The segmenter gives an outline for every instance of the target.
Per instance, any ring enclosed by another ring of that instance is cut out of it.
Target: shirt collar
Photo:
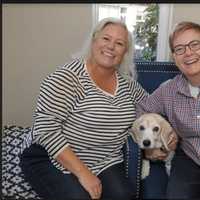
[[[188,82],[189,87],[190,91],[192,97],[197,98],[200,92],[200,88],[198,87],[193,86]]]
[[[195,87],[190,84],[187,79],[184,75],[185,74],[181,74],[178,78],[177,84],[178,92],[185,95],[186,96],[198,98],[196,97],[199,95],[200,89],[199,87]]]
[[[178,92],[185,95],[186,96],[192,97],[191,96],[190,91],[188,83],[188,81],[184,75],[185,74],[180,74],[178,77],[177,86]]]

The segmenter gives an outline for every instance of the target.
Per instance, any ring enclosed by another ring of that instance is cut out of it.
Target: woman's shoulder
[[[177,87],[178,89],[178,84],[179,84],[181,80],[182,82],[183,77],[182,77],[183,75],[181,74],[179,74],[174,77],[174,78],[166,80],[165,82],[161,83],[162,84],[158,87],[162,90],[176,91]]]
[[[77,60],[73,60],[70,62],[65,64],[65,65],[58,67],[57,68],[54,72],[50,74],[45,78],[43,80],[40,87],[42,91],[48,89],[48,91],[58,91],[62,93],[67,92],[69,96],[69,92],[70,90],[72,95],[77,89],[75,88],[78,88],[77,85],[80,85],[79,76],[80,72],[81,74],[81,69],[84,65],[84,62],[79,61],[81,60],[75,59]]]
[[[128,87],[132,89],[133,90],[137,90],[142,88],[141,84],[136,80],[132,78],[128,78],[130,79],[126,79],[125,82],[127,83]]]
[[[165,82],[161,83],[161,85],[156,89],[154,91],[152,94],[152,95],[156,95],[156,96],[160,95],[166,98],[176,98],[177,94],[180,89],[180,84],[182,80],[182,74],[179,74],[174,77],[174,78],[166,80]]]
[[[131,78],[126,79],[122,77],[122,80],[124,88],[126,88],[130,94],[130,95],[141,94],[145,94],[146,92],[138,81],[130,77]]]
[[[84,69],[84,65],[85,65],[84,59],[79,58],[75,58],[77,59],[74,59],[64,64],[61,68],[69,70],[73,72],[76,72],[77,73]]]
[[[73,74],[77,76],[82,75],[84,72],[85,74],[85,63],[83,59],[77,59],[79,58],[75,59],[74,59],[69,62],[65,63],[64,65],[57,69],[62,71],[64,72]]]
[[[79,76],[85,72],[84,65],[84,61],[80,59],[74,59],[71,61],[66,63],[62,66],[57,67],[57,68],[54,72],[47,76],[46,80],[51,79],[57,79],[65,81],[69,80],[70,81],[78,79],[78,75]]]

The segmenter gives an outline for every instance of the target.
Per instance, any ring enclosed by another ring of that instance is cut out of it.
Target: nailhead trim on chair
[[[141,151],[138,147],[138,153],[137,158],[138,158],[137,162],[138,160],[137,169],[136,184],[136,198],[138,199],[140,196],[140,192],[141,178],[141,172],[142,162],[141,155]]]
[[[126,155],[125,155],[126,157],[124,162],[125,162],[126,177],[128,178],[129,176],[129,172],[132,170],[136,170],[137,173],[136,174],[135,180],[136,190],[136,199],[139,199],[141,194],[140,193],[141,176],[141,168],[142,162],[140,161],[142,161],[141,157],[142,153],[141,155],[141,150],[138,148],[133,147],[135,152],[136,149],[137,151],[137,157],[136,155],[137,161],[137,166],[136,164],[137,169],[130,169],[129,162],[131,161],[129,160],[134,161],[130,159],[130,151],[131,153],[130,147],[131,143],[130,145],[127,138],[126,145]]]

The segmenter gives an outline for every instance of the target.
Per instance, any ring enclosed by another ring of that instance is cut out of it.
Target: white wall
[[[199,4],[189,3],[191,4],[187,3],[189,4],[174,4],[173,13],[172,26],[173,26],[177,23],[183,21],[192,21],[198,23],[200,23],[200,2]]]
[[[36,98],[38,94],[41,81],[47,75],[55,70],[56,66],[61,65],[69,61],[71,53],[78,51],[82,43],[88,35],[92,25],[92,4],[3,4],[2,9],[3,22],[2,26],[3,30],[3,124],[27,126],[31,125],[33,119],[32,117],[36,103]]]
[[[178,23],[182,21],[190,21],[195,22],[200,24],[200,4],[173,4],[172,9],[172,18],[170,22],[170,26],[168,31],[168,34],[170,34],[171,30],[173,30],[174,26]],[[169,47],[169,44],[167,47],[168,54],[169,53],[167,57],[171,60],[173,60]]]
[[[3,4],[2,8],[3,47],[3,119],[3,125],[8,124],[13,125],[30,126],[33,120],[32,116],[36,105],[36,99],[39,91],[39,87],[42,79],[50,73],[53,72],[58,65],[62,65],[70,59],[70,54],[79,50],[82,44],[92,27],[92,4]],[[200,4],[174,4],[172,25],[183,20],[190,20],[200,23]]]

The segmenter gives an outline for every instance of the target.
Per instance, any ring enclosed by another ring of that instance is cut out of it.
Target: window
[[[142,19],[142,15],[136,15],[136,19],[137,21],[141,21]]]
[[[127,8],[125,7],[120,7],[120,17],[122,21],[126,22]]]
[[[168,38],[170,27],[172,6],[169,4],[95,4],[94,19],[96,19],[95,23],[100,20],[107,17],[115,17],[121,19],[126,23],[129,30],[133,35],[135,44],[134,51],[135,49],[135,59],[140,60],[153,61],[157,60],[161,61],[165,61],[169,60]],[[159,51],[156,50],[159,49]]]

